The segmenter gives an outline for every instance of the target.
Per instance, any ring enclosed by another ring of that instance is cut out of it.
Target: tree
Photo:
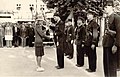
[[[72,8],[75,16],[74,17],[78,16],[80,14],[80,17],[81,16],[85,17],[86,16],[82,15],[80,13],[82,11],[82,14],[84,12],[84,13],[89,9],[91,9],[95,11],[98,16],[101,15],[102,15],[102,0],[43,0],[43,2],[47,3],[47,7],[50,8],[57,8],[57,12],[58,12],[60,17],[63,21],[66,20],[69,15],[71,11]],[[84,10],[83,12],[82,10],[83,10]]]

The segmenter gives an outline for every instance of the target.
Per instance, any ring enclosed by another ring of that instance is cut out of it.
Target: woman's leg
[[[9,47],[12,47],[12,40],[9,40]]]
[[[43,72],[44,70],[45,69],[41,67],[41,64],[42,56],[38,56],[36,57],[37,63],[37,67],[38,65],[37,70],[39,72]]]
[[[37,56],[36,58],[38,67],[41,67],[41,64],[42,56]]]
[[[9,47],[9,42],[10,41],[6,40],[6,46]]]
[[[23,48],[23,38],[21,36],[21,45]]]
[[[26,45],[26,38],[23,38],[23,47],[27,46]]]

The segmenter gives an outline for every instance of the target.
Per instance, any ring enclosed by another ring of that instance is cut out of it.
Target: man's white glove
[[[91,47],[93,50],[95,47],[95,45],[93,43]]]
[[[114,55],[117,51],[117,46],[114,45],[112,48],[112,52]]]
[[[59,42],[57,42],[57,46],[59,46]]]
[[[73,44],[74,40],[71,40],[71,44]]]
[[[82,47],[84,47],[84,44],[82,44]]]

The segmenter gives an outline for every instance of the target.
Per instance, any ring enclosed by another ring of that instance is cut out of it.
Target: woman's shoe
[[[43,72],[44,70],[44,68],[40,67],[39,67],[35,70],[38,72]]]

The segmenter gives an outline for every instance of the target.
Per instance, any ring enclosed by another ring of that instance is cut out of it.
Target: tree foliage
[[[57,8],[57,11],[62,20],[66,20],[66,19],[70,13],[72,8],[74,15],[74,17],[80,16],[83,16],[85,19],[85,14],[88,9],[91,9],[97,13],[95,14],[99,16],[103,14],[102,13],[103,4],[102,0],[44,0],[42,1],[46,3],[48,8]]]

